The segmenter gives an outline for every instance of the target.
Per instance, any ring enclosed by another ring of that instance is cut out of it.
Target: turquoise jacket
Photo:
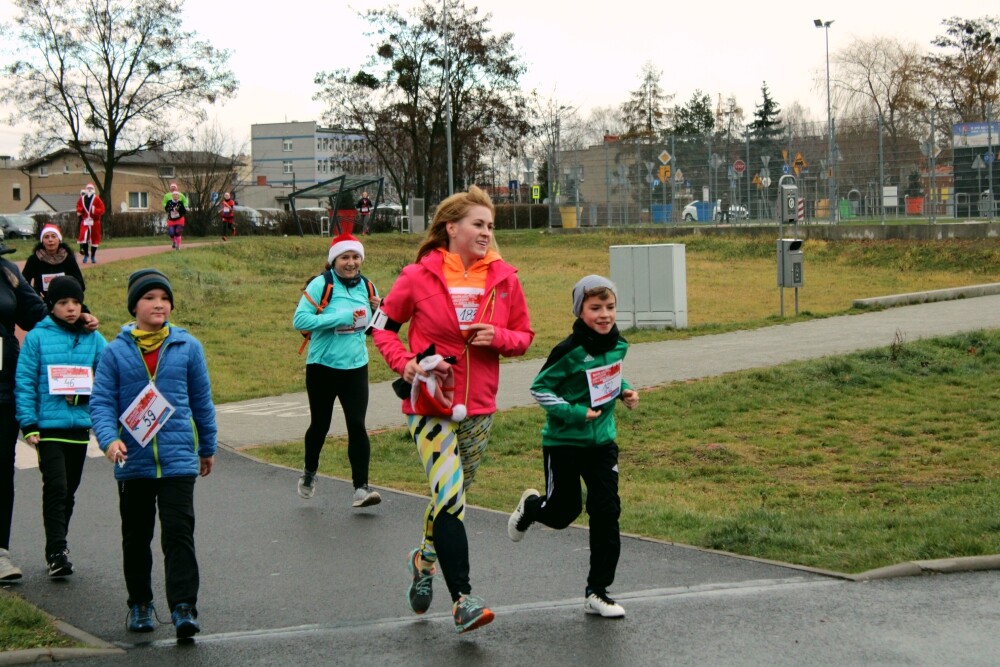
[[[25,437],[42,429],[48,432],[54,430],[91,429],[91,419],[89,407],[85,400],[72,405],[67,402],[65,395],[54,395],[49,393],[48,367],[54,365],[91,367],[95,372],[107,343],[98,332],[79,331],[74,333],[62,327],[50,317],[45,317],[26,336],[17,365],[15,395],[16,413]]]
[[[294,313],[292,324],[296,330],[311,332],[306,364],[318,364],[341,370],[352,370],[368,365],[369,357],[364,332],[372,318],[367,282],[364,278],[354,287],[348,288],[333,275],[330,299],[322,313],[318,313],[316,308],[303,294]],[[320,304],[327,281],[321,274],[309,282],[305,290],[316,305]],[[372,289],[378,294],[372,283]]]

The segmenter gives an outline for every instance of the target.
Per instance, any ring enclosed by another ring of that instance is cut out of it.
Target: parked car
[[[682,219],[687,222],[693,222],[698,221],[705,222],[704,215],[700,221],[698,213],[699,209],[705,210],[706,206],[703,202],[696,200],[685,206],[682,212]],[[729,212],[730,220],[745,220],[749,219],[749,212],[745,207],[739,204],[731,204]],[[720,209],[720,200],[717,200],[712,207],[712,214],[711,219],[717,222],[722,220],[722,215]]]
[[[257,229],[263,225],[264,219],[260,212],[253,208],[240,205],[236,205],[232,207],[235,218],[238,224],[241,219],[246,221],[251,227]]]
[[[36,236],[36,224],[35,220],[31,215],[25,214],[5,214],[0,216],[0,226],[6,239],[33,238]]]

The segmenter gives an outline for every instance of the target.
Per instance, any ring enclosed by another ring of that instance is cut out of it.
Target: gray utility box
[[[803,241],[799,239],[777,239],[777,281],[778,287],[802,287],[804,283],[803,268],[803,254],[802,247]]]
[[[795,177],[789,174],[785,174],[780,177],[778,183],[776,208],[778,212],[779,220],[779,224],[790,223],[797,223],[798,188],[796,182]]]
[[[425,208],[425,201],[421,198],[411,198],[409,201],[408,213],[409,211],[409,229],[410,233],[424,233],[426,227]]]
[[[680,244],[610,246],[611,279],[617,286],[617,322],[620,329],[637,328],[666,328],[683,329],[688,327],[686,287],[686,263],[685,246]]]

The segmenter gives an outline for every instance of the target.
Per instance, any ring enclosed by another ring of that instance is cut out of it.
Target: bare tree
[[[954,17],[941,21],[946,28],[946,33],[935,38],[931,43],[940,50],[927,56],[925,60],[926,90],[934,100],[935,106],[947,115],[950,123],[976,122],[985,119],[987,105],[1000,105],[1000,17],[986,16],[978,19],[965,19]]]
[[[874,126],[874,119],[881,116],[893,162],[898,161],[903,140],[910,139],[920,131],[915,122],[919,117],[916,112],[925,106],[918,89],[923,55],[917,45],[886,37],[875,37],[867,39],[855,38],[844,48],[836,52],[831,59],[833,85],[831,95],[839,117],[846,118],[854,116],[872,119],[870,125]]]
[[[228,52],[219,50],[182,27],[182,0],[13,0],[20,13],[15,20],[18,44],[17,59],[6,68],[9,94],[15,108],[14,119],[30,122],[36,130],[25,139],[25,151],[29,156],[68,146],[81,158],[103,197],[111,191],[116,166],[123,158],[163,143],[168,117],[204,118],[203,104],[226,98],[237,89],[236,79],[227,68]]]

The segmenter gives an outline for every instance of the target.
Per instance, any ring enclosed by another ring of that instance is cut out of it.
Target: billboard
[[[963,123],[953,125],[953,141],[952,146],[956,148],[971,147],[987,147],[992,143],[993,147],[1000,144],[1000,122],[979,122],[975,123]]]

